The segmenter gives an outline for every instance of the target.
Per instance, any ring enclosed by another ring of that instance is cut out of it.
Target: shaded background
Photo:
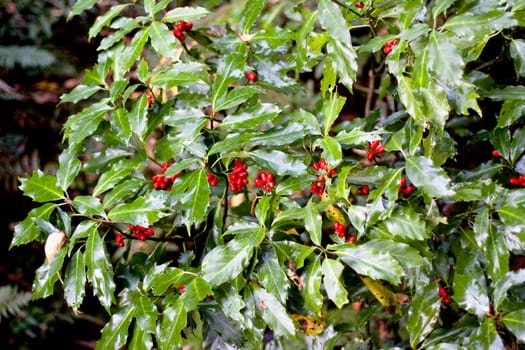
[[[57,285],[56,294],[43,300],[31,301],[31,287],[35,271],[44,261],[43,246],[36,243],[8,249],[12,238],[15,224],[24,218],[33,206],[30,198],[22,196],[18,189],[18,178],[37,169],[52,172],[61,149],[61,127],[69,113],[67,105],[58,105],[60,95],[77,85],[84,69],[92,66],[96,59],[96,42],[87,42],[89,26],[96,14],[88,12],[67,21],[67,11],[75,0],[18,0],[12,1],[0,0],[0,197],[2,204],[0,217],[0,349],[73,349],[94,348],[94,344],[105,321],[97,315],[99,306],[93,301],[93,314],[75,315],[66,307],[61,288]],[[91,311],[88,300],[86,309]]]

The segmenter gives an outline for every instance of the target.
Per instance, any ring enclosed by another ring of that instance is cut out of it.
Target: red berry
[[[172,30],[172,32],[176,38],[182,41],[184,41],[186,39],[186,35],[181,31],[179,29],[176,29]]]
[[[369,186],[367,185],[363,185],[362,187],[362,191],[363,195],[368,195],[369,193]]]
[[[405,187],[406,185],[406,178],[404,177],[402,177],[400,181],[400,187]]]
[[[151,92],[149,92],[146,94],[147,100],[148,107],[149,106],[151,106],[153,102],[153,96]]]
[[[356,243],[357,239],[355,236],[352,235],[350,236],[346,239],[346,243]]]
[[[390,46],[386,46],[383,48],[383,52],[386,54],[388,54],[392,51],[392,47]]]
[[[451,299],[447,296],[446,296],[443,298],[442,299],[443,304],[447,304],[447,305],[451,303]]]
[[[176,25],[176,29],[180,31],[181,32],[185,30],[184,20],[183,22],[183,20],[179,20]]]
[[[125,245],[122,234],[116,234],[115,239],[116,243],[121,247],[123,247]]]
[[[411,185],[409,185],[404,189],[404,193],[407,195],[408,195],[414,191],[415,191],[415,187],[414,186],[410,184]]]
[[[497,150],[493,150],[492,152],[492,156],[496,157],[500,157],[501,155]]]
[[[218,180],[217,176],[211,173],[207,174],[207,179],[210,185],[210,186],[215,187],[217,184]]]
[[[321,168],[320,167],[319,163],[314,161],[312,164],[312,168],[313,167],[315,171],[317,171]]]
[[[323,158],[321,158],[319,162],[319,167],[323,170],[327,171],[328,169],[328,165],[325,159]]]
[[[362,2],[360,2],[355,6],[360,9],[364,8],[364,3]]]
[[[380,144],[380,141],[378,140],[374,140],[376,141],[371,142],[369,146],[369,147],[371,150],[375,150]]]
[[[390,43],[391,46],[397,45],[399,42],[397,39],[393,39]]]
[[[183,27],[184,31],[188,31],[192,30],[193,26],[193,23],[191,22],[183,21]]]
[[[367,155],[367,159],[370,161],[372,161],[374,159],[375,153],[373,151],[369,151]]]
[[[358,195],[361,195],[362,194],[362,190],[359,188],[357,188],[355,192],[357,196]]]
[[[518,185],[520,183],[519,178],[510,178],[509,183],[512,185]]]
[[[377,154],[380,154],[384,152],[385,151],[385,147],[383,145],[379,145],[375,150],[376,155]]]
[[[251,71],[245,74],[246,78],[250,81],[255,81],[257,80],[257,76],[255,72]]]

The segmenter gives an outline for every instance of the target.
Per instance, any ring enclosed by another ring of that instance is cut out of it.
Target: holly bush
[[[517,349],[525,339],[525,264],[525,137],[523,99],[525,92],[525,0],[352,1],[348,0],[294,1],[192,1],[179,5],[170,0],[121,1],[101,10],[89,32],[89,40],[98,40],[98,62],[84,73],[82,83],[61,97],[61,104],[70,104],[75,111],[63,126],[63,145],[56,174],[37,170],[20,179],[20,188],[36,205],[16,227],[10,248],[36,241],[43,243],[45,250],[33,284],[34,299],[46,298],[62,287],[65,300],[73,311],[81,314],[86,297],[95,296],[106,316],[97,349],[244,348],[316,348]],[[96,0],[77,0],[68,18],[95,10]]]

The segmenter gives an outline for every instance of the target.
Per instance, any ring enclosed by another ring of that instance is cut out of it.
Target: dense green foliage
[[[82,83],[60,99],[78,109],[63,126],[63,148],[56,173],[34,172],[19,180],[21,189],[37,206],[17,225],[11,247],[45,241],[46,255],[33,283],[33,298],[47,298],[61,285],[67,304],[76,312],[82,312],[86,293],[94,293],[108,317],[96,348],[163,349],[183,348],[339,348],[352,349],[390,347],[421,349],[462,348],[517,348],[525,338],[524,272],[520,263],[525,251],[525,129],[522,121],[525,66],[524,1],[305,1],[231,1],[216,7],[216,2],[195,1],[178,7],[169,0],[122,1],[102,12],[89,31],[91,41],[100,36],[98,63],[86,71]],[[97,0],[79,0],[72,8],[70,18],[94,7]]]

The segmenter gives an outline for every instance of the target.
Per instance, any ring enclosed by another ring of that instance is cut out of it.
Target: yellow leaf
[[[324,325],[315,320],[313,317],[296,314],[290,314],[291,318],[295,320],[299,323],[300,328],[302,332],[310,336],[316,336],[324,331]]]
[[[344,216],[341,211],[337,207],[330,203],[326,211],[326,216],[327,214],[328,218],[334,222],[338,222],[342,224],[345,224],[345,220]],[[326,202],[329,201],[329,197],[328,193],[324,192],[321,197],[321,200]]]
[[[52,263],[53,258],[61,247],[65,244],[66,240],[66,236],[63,231],[57,231],[59,232],[54,232],[49,235],[46,240],[44,247],[45,255],[48,263]]]
[[[392,314],[402,315],[397,296],[389,289],[383,285],[381,281],[374,280],[369,277],[365,276],[359,276],[363,282],[380,303],[385,307],[388,312]]]
[[[287,234],[290,235],[295,235],[299,236],[300,235],[296,229],[297,228],[293,228],[293,227],[284,232]]]

